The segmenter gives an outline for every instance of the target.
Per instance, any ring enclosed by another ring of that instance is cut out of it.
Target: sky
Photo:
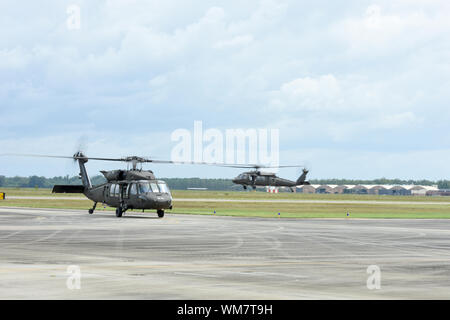
[[[316,1],[264,0],[234,1],[142,1],[134,0],[82,1],[14,1],[2,0],[0,7],[0,153],[23,153],[71,155],[81,147],[88,156],[117,157],[132,155],[169,159],[176,144],[170,137],[176,129],[194,130],[194,121],[201,121],[204,129],[216,129],[224,133],[229,129],[279,129],[279,164],[304,164],[309,167],[311,179],[329,178],[372,179],[380,177],[410,179],[450,179],[450,2],[445,0]],[[77,173],[77,167],[69,160],[49,160],[11,157],[0,157],[0,175],[11,176],[43,175],[49,177]],[[239,174],[239,169],[192,166],[153,165],[149,167],[160,177],[188,177],[229,178]],[[88,162],[88,171],[94,176],[100,169],[117,169],[118,163],[98,163]],[[280,176],[295,179],[300,169],[283,169],[278,172]]]

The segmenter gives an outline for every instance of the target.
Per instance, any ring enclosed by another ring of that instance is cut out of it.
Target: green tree
[[[438,188],[441,189],[450,189],[450,180],[441,180],[436,184],[438,184]]]
[[[36,187],[41,188],[45,187],[46,179],[45,177],[31,176],[28,183],[28,187]]]

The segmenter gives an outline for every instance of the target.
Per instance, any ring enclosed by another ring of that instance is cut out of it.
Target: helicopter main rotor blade
[[[78,156],[74,156],[73,159],[85,159],[89,160],[104,161],[113,161],[122,162],[126,162],[126,160],[117,158],[98,158],[94,157]]]
[[[256,169],[265,168],[283,168],[302,167],[306,167],[303,165],[280,165],[276,166],[264,165],[240,164],[232,165],[234,164],[211,164],[225,167],[238,168],[242,168],[246,169],[252,168]]]
[[[305,165],[280,165],[276,166],[252,164],[229,164],[219,163],[197,162],[188,162],[165,160],[150,159],[141,157],[134,156],[123,158],[115,158],[93,157],[89,157],[85,156],[81,153],[77,153],[73,156],[46,155],[32,154],[24,154],[10,153],[8,154],[0,154],[0,156],[10,156],[31,157],[50,158],[71,159],[76,160],[80,159],[100,161],[128,162],[143,163],[168,164],[177,164],[184,165],[182,164],[195,165],[205,165],[231,168],[256,169],[264,168],[268,169],[273,168],[287,168],[300,167],[305,168]]]
[[[28,154],[16,154],[12,153],[14,154],[0,154],[0,156],[24,157],[34,157],[51,158],[69,159],[73,159],[75,157],[68,156],[64,156],[46,155]]]
[[[178,161],[157,160],[150,160],[147,162],[162,163],[178,164],[183,165],[205,165],[223,167],[245,168],[259,168],[264,166],[254,165],[250,165],[252,164],[246,165],[247,164],[236,165],[220,163],[199,162],[187,161],[186,162]]]
[[[157,163],[172,164],[176,164],[178,163],[173,161],[167,160],[159,160],[145,159],[145,160],[141,162],[146,163]]]
[[[217,163],[188,161],[186,162],[179,161],[161,160],[145,159],[143,159],[139,162],[158,163],[178,164],[183,165],[205,165],[222,167],[239,168],[249,169],[254,168],[254,169],[265,168],[283,168],[300,167],[304,168],[306,166],[302,165],[287,165],[271,166],[251,164],[231,164]]]
[[[92,160],[109,161],[126,161],[125,159],[107,158],[100,158],[81,156],[77,155],[71,156],[48,155],[34,154],[20,154],[13,153],[9,154],[0,154],[0,156],[25,157],[32,157],[49,158],[70,159],[75,159],[73,160],[82,159]]]

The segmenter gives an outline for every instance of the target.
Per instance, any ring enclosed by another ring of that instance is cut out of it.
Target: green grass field
[[[429,202],[450,202],[450,197],[407,196],[390,196],[368,195],[336,194],[310,194],[283,192],[276,194],[269,194],[265,192],[251,192],[229,191],[212,191],[172,190],[172,194],[174,198],[186,198],[209,199],[274,199],[313,200],[359,200],[382,201],[398,201],[402,202],[406,201]],[[0,192],[5,192],[9,196],[37,196],[68,197],[73,197],[77,198],[84,195],[76,194],[52,194],[52,189],[18,188],[0,188]]]
[[[270,194],[263,192],[235,192],[213,191],[183,191],[173,190],[174,209],[167,213],[177,213],[213,215],[215,210],[217,215],[256,217],[267,217],[278,218],[280,213],[280,218],[424,218],[439,218],[446,219],[450,218],[450,198],[440,197],[390,196],[362,195],[295,194],[289,193]],[[50,189],[1,189],[0,192],[4,192],[8,195],[6,200],[0,200],[0,206],[46,208],[81,209],[87,210],[92,206],[92,202],[88,200],[77,200],[58,199],[58,197],[84,197],[80,194],[66,195],[52,195]],[[273,203],[267,202],[263,203],[233,202],[196,202],[177,200],[177,199],[264,199],[327,200],[352,200],[389,201],[400,202],[391,204],[361,203]],[[55,196],[55,199],[8,199],[8,196]],[[104,209],[99,203],[97,210],[114,210],[110,208]],[[400,203],[406,201],[415,203],[411,204]],[[430,202],[434,204],[426,204]]]

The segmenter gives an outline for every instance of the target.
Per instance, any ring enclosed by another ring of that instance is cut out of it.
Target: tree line
[[[61,176],[50,178],[36,176],[26,177],[10,177],[0,176],[0,187],[25,188],[51,188],[55,185],[79,185],[81,182],[78,176],[69,177],[68,175],[63,177]],[[185,190],[189,188],[206,188],[209,190],[241,190],[242,187],[233,183],[231,179],[215,179],[193,178],[162,178],[159,180],[164,180],[172,190]],[[342,185],[351,184],[355,185],[360,184],[371,184],[418,185],[437,185],[439,189],[450,189],[450,180],[441,180],[437,181],[425,180],[408,180],[380,178],[381,179],[367,180],[337,179],[316,179],[310,180],[310,184],[329,184]],[[106,182],[105,178],[101,175],[90,177],[93,185],[101,184]]]
[[[0,187],[23,188],[53,188],[54,185],[78,185],[82,183],[78,176],[71,177],[67,176],[61,177],[61,176],[50,178],[36,176],[26,177],[10,177],[0,176]],[[213,179],[191,178],[160,178],[160,180],[164,180],[171,189],[180,190],[191,188],[206,188],[210,190],[234,190],[239,187],[232,183],[231,179]],[[97,185],[105,183],[106,179],[101,175],[94,176],[90,178],[93,185]]]

